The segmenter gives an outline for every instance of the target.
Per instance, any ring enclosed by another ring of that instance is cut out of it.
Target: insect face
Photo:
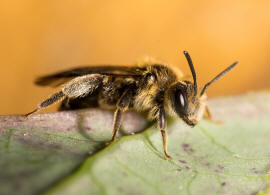
[[[188,62],[192,75],[193,79],[193,83],[189,81],[179,81],[175,84],[170,87],[169,94],[171,102],[171,105],[177,115],[184,120],[187,124],[191,126],[195,126],[202,117],[203,116],[206,105],[205,103],[206,99],[205,91],[209,86],[220,78],[234,67],[236,66],[238,62],[234,63],[219,74],[213,79],[204,86],[202,90],[198,93],[196,74],[191,58],[188,53],[189,52],[184,51],[184,54]]]
[[[178,82],[170,88],[170,95],[171,105],[174,110],[178,116],[179,117],[184,120],[187,124],[191,126],[195,126],[201,118],[203,114],[205,103],[206,96],[197,96],[197,94],[194,90],[194,86],[191,82],[187,81],[182,81],[184,82]]]

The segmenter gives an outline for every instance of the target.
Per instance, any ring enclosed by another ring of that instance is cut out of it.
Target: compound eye
[[[179,112],[183,114],[184,114],[186,109],[187,104],[186,97],[181,90],[178,90],[175,95],[175,99],[178,112]]]
[[[179,95],[180,106],[184,108],[185,106],[185,102],[184,97],[181,92]]]
[[[156,76],[154,74],[148,73],[146,75],[146,79],[151,82],[155,82],[156,80]]]

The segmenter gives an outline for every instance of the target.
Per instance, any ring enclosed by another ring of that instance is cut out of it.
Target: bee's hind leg
[[[36,112],[37,112],[42,109],[45,108],[58,101],[65,97],[65,94],[61,91],[59,92],[58,92],[54,94],[50,97],[38,105],[36,109],[31,112],[28,113],[23,116],[27,117],[31,115]]]

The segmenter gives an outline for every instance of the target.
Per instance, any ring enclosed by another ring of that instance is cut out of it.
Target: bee
[[[62,101],[60,110],[72,110],[91,107],[98,107],[108,109],[115,109],[112,131],[112,137],[108,144],[114,141],[121,124],[124,112],[128,110],[133,110],[144,113],[148,113],[148,118],[153,121],[157,121],[162,136],[163,146],[163,151],[166,159],[171,159],[167,152],[167,144],[166,121],[166,117],[179,117],[189,126],[195,126],[202,117],[211,120],[211,115],[206,103],[207,98],[205,92],[209,86],[237,65],[237,61],[224,70],[201,88],[197,87],[196,73],[190,56],[188,52],[184,51],[192,76],[192,81],[186,80],[184,75],[179,72],[178,74],[166,65],[153,63],[146,63],[140,66],[93,66],[76,68],[38,78],[35,83],[41,86],[57,86],[62,85],[61,90],[54,94],[44,101],[39,104],[36,109],[25,115],[28,116],[40,110],[49,106],[58,101]]]

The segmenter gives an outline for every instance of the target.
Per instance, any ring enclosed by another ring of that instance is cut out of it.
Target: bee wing
[[[90,74],[98,74],[114,76],[119,77],[133,77],[140,76],[143,69],[136,66],[90,66],[88,67],[81,67],[68,70],[49,75],[47,75],[40,77],[35,80],[35,84],[41,86],[51,86],[56,87],[62,84],[75,77]]]

